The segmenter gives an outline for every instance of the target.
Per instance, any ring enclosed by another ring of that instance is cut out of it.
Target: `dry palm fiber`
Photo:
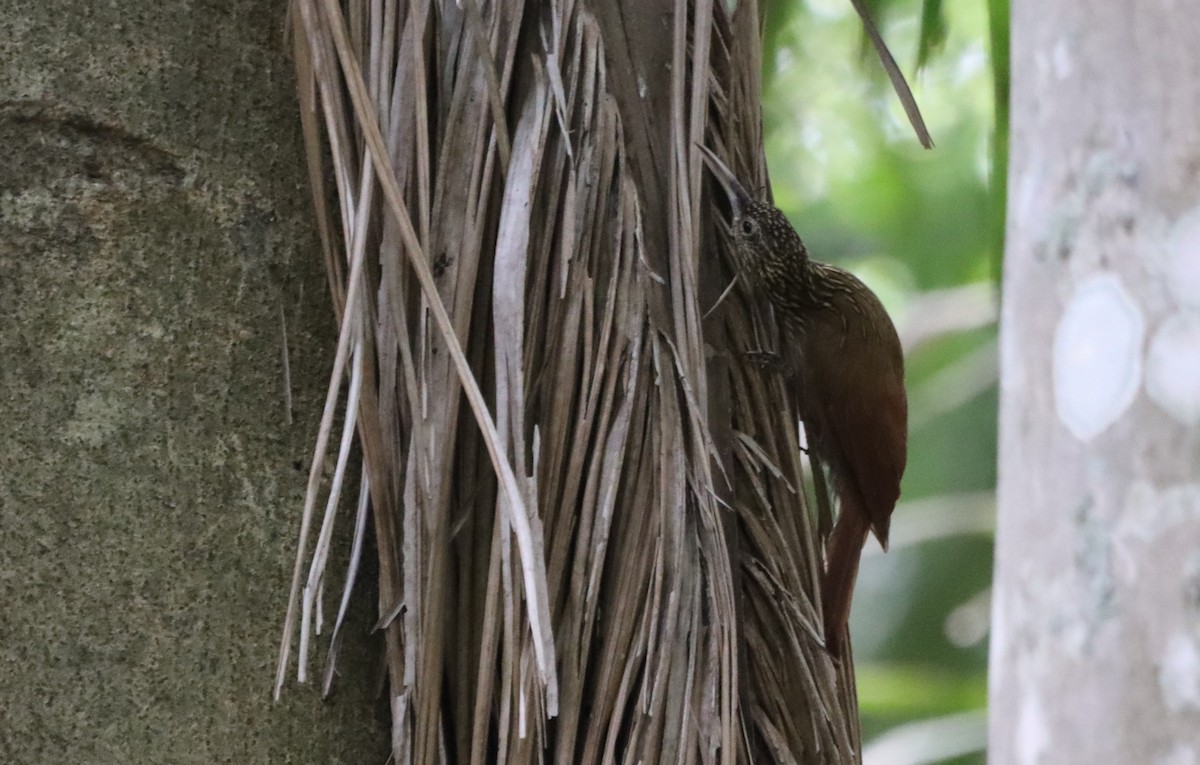
[[[713,2],[404,2],[400,0],[294,0],[292,11],[301,113],[322,241],[341,334],[306,502],[295,591],[285,625],[276,694],[285,679],[297,622],[299,679],[306,680],[314,633],[322,628],[325,569],[348,458],[356,440],[364,459],[352,564],[325,662],[325,692],[333,681],[339,630],[369,513],[379,553],[380,628],[384,630],[395,761],[400,763],[853,762],[859,745],[851,668],[835,669],[821,646],[816,592],[821,548],[816,515],[805,506],[795,406],[778,378],[737,362],[741,350],[772,344],[771,322],[737,289],[729,293],[697,145],[711,144],[750,185],[765,183],[759,114],[760,10],[750,1],[730,15]],[[341,391],[347,402],[336,465],[307,574],[303,568]]]

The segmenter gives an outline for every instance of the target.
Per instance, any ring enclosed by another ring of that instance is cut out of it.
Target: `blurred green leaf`
[[[1009,0],[988,0],[988,22],[994,104],[994,124],[991,142],[991,195],[993,267],[993,277],[999,285],[1004,248],[1007,194],[1007,177],[1009,132],[1010,20],[1010,9]]]
[[[947,28],[945,18],[942,12],[942,0],[923,0],[921,16],[916,68],[919,70],[924,67],[933,53],[941,49],[947,35]]]
[[[968,709],[977,709],[986,706],[987,694],[986,678],[949,672],[924,666],[895,663],[860,665],[856,667],[860,690],[867,698],[859,700],[862,713],[875,716],[908,719],[915,717],[930,717]]]

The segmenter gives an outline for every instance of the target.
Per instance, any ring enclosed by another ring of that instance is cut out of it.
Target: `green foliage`
[[[859,669],[860,682],[873,688],[871,698],[859,699],[863,714],[900,723],[911,718],[915,711],[924,717],[956,713],[963,709],[978,708],[986,703],[986,683],[979,677],[923,666],[896,663],[871,665]]]
[[[906,71],[937,146],[929,153],[919,146],[847,0],[779,0],[771,5],[766,24],[764,124],[774,198],[805,238],[814,256],[855,270],[878,292],[902,330],[928,312],[931,294],[973,284],[982,300],[995,293],[1003,244],[1007,129],[1008,0],[945,4],[938,0],[873,0],[870,9],[898,61],[917,63],[921,72]],[[963,533],[960,512],[986,512],[960,509],[960,497],[994,490],[996,452],[995,323],[954,326],[953,315],[944,332],[917,347],[909,357],[908,380],[913,425],[902,502],[929,505],[933,518],[944,517],[948,531],[864,560],[853,620],[865,741],[909,723],[982,709],[986,702],[986,640],[992,540],[988,532]],[[917,514],[902,503],[893,520],[896,537]],[[979,753],[943,762],[983,763],[982,740]]]
[[[921,15],[919,41],[917,57],[917,68],[919,69],[927,63],[934,52],[940,50],[946,39],[948,31],[941,0],[924,0]]]

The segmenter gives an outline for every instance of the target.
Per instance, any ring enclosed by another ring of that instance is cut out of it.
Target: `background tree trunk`
[[[7,763],[383,762],[387,755],[385,722],[371,691],[375,660],[364,644],[368,623],[361,614],[346,638],[358,647],[341,669],[351,676],[341,697],[322,705],[316,693],[295,693],[273,707],[269,692],[307,462],[328,370],[334,325],[311,223],[311,202],[304,180],[291,63],[284,54],[284,5],[267,0],[155,3],[0,2],[0,423],[0,759]],[[280,318],[289,330],[296,426],[287,427]]]
[[[991,661],[991,758],[995,763],[1194,763],[1200,755],[1200,429],[1200,96],[1200,54],[1195,7],[1185,3],[1059,2],[1015,4],[1013,15],[1012,149],[1009,228],[1002,326],[1001,437],[997,574]]]

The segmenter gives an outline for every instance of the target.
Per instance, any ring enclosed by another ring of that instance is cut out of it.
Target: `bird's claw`
[[[784,371],[787,366],[781,354],[771,351],[757,350],[759,351],[748,351],[744,352],[743,356],[748,362],[760,367],[774,371]]]

